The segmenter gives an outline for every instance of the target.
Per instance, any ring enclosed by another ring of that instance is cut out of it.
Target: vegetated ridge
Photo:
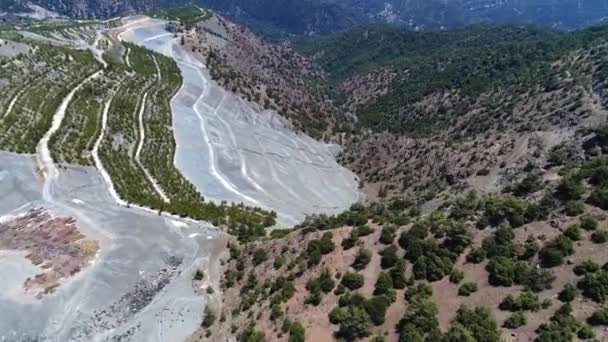
[[[244,47],[252,59],[236,59],[237,53],[219,44],[216,52],[222,60],[208,65],[237,87],[232,90],[263,104],[252,95],[266,84],[251,62],[271,58],[273,49],[290,49],[303,63],[292,71],[318,88],[336,114],[321,136],[344,145],[341,161],[362,176],[362,187],[371,200],[335,217],[316,216],[290,231],[274,231],[270,237],[260,239],[242,231],[228,246],[230,253],[223,260],[225,275],[218,287],[206,287],[207,293],[222,292],[206,310],[206,316],[193,340],[218,340],[233,335],[244,341],[360,340],[385,341],[486,341],[519,340],[554,341],[589,340],[600,337],[606,324],[603,290],[608,284],[604,276],[608,255],[604,250],[606,217],[605,189],[606,115],[605,104],[606,26],[568,33],[525,27],[478,25],[454,31],[417,33],[388,26],[366,26],[327,37],[312,38],[273,48],[241,28],[226,36],[232,25],[218,21],[223,29],[221,39]],[[219,30],[204,24],[182,33],[185,43],[197,50]],[[193,286],[199,290],[207,282],[205,273],[194,274]],[[313,131],[299,115],[295,112],[288,116],[302,129]],[[274,63],[258,63],[271,72]],[[245,32],[247,39],[234,39]]]

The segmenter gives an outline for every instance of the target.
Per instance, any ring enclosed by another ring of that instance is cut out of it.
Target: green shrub
[[[278,270],[279,269],[283,266],[285,262],[285,258],[282,256],[276,256],[273,264],[274,268]]]
[[[592,273],[596,272],[600,270],[600,266],[596,263],[591,260],[587,259],[577,265],[573,268],[573,272],[577,275],[580,276],[584,275],[588,273]]]
[[[361,275],[357,273],[348,272],[342,277],[341,284],[343,285],[350,290],[354,290],[358,289],[362,287],[364,283],[364,277]]]
[[[478,307],[471,309],[463,306],[458,309],[456,317],[452,323],[452,327],[448,332],[445,337],[447,341],[457,341],[461,340],[462,336],[469,336],[469,341],[500,342],[501,340],[501,335],[496,322],[490,310],[484,307]]]
[[[379,296],[386,296],[392,303],[396,299],[396,295],[393,286],[392,280],[389,274],[385,272],[380,272],[376,281],[375,286],[374,295]]]
[[[592,340],[595,336],[595,334],[590,326],[585,324],[579,329],[577,333],[577,337],[582,340]]]
[[[271,305],[271,312],[270,317],[271,321],[274,321],[283,316],[283,310],[282,310],[280,305],[275,303],[276,304]]]
[[[301,323],[299,321],[295,321],[290,325],[290,329],[289,331],[290,333],[288,341],[291,342],[305,342],[305,330]]]
[[[572,241],[564,235],[560,235],[560,236],[550,241],[543,247],[539,253],[539,257],[542,265],[545,267],[553,267],[558,266],[562,264],[565,257],[574,254],[574,249]]]
[[[344,250],[348,250],[354,247],[357,243],[359,241],[358,236],[354,233],[354,229],[349,236],[342,241],[341,246],[342,246]]]
[[[579,282],[577,286],[582,292],[584,296],[593,300],[599,303],[604,303],[608,298],[608,271],[602,270],[592,273],[587,273]]]
[[[476,249],[472,249],[466,257],[466,261],[470,263],[477,264],[482,263],[485,259],[487,254],[485,249],[481,248],[474,248]]]
[[[595,231],[594,231],[591,236],[591,241],[598,244],[605,243],[607,240],[608,242],[608,231],[603,229],[599,229]]]
[[[527,319],[524,313],[520,311],[514,313],[505,321],[503,325],[505,328],[512,329],[516,329],[520,327],[525,326],[527,323]]]
[[[537,334],[536,342],[563,342],[572,341],[576,332],[580,329],[580,324],[572,315],[572,309],[569,303],[566,303],[557,310],[551,318],[549,323],[544,323],[536,330]]]
[[[515,263],[509,258],[500,256],[490,260],[485,269],[489,272],[489,283],[494,286],[512,286],[514,282],[515,272]]]
[[[369,335],[369,326],[370,318],[368,313],[362,307],[358,306],[350,306],[345,310],[345,314],[339,325],[338,336],[339,336],[347,340],[352,340],[364,337]]]
[[[580,219],[581,223],[580,223],[582,228],[586,230],[591,231],[596,230],[598,227],[598,223],[597,219],[593,216],[589,215],[582,215]]]
[[[538,175],[534,174],[530,174],[525,177],[522,181],[516,184],[513,188],[513,194],[519,197],[523,196],[540,191],[543,187],[542,179]]]
[[[451,273],[449,279],[450,282],[454,284],[459,284],[464,278],[464,272],[454,269]]]
[[[597,188],[593,190],[588,199],[589,203],[604,210],[608,210],[608,187],[604,187],[600,188]]]
[[[250,323],[247,327],[243,332],[239,338],[239,341],[246,342],[262,342],[266,341],[264,332],[257,331],[256,332],[254,323]]]
[[[339,324],[346,318],[347,314],[345,309],[341,307],[337,306],[328,314],[329,318],[329,321],[333,324]]]
[[[381,258],[381,266],[383,269],[387,269],[393,267],[396,263],[399,258],[397,254],[397,247],[393,245],[391,245],[386,248],[380,252]]]
[[[407,310],[397,327],[399,335],[399,341],[405,342],[408,341],[441,341],[441,333],[439,329],[439,323],[437,319],[438,311],[436,305],[428,296],[422,295],[414,295],[409,298]]]
[[[565,203],[564,212],[567,215],[572,217],[580,215],[584,213],[584,211],[585,207],[583,202],[579,200],[572,200]]]
[[[466,282],[459,288],[458,293],[461,296],[470,296],[472,293],[477,292],[478,288],[477,284],[472,282]]]
[[[587,322],[591,325],[595,326],[600,325],[608,325],[608,309],[607,307],[603,307],[598,309],[588,318]]]
[[[394,242],[395,236],[395,228],[392,226],[386,226],[382,228],[379,240],[379,242],[386,245],[390,245]]]
[[[393,287],[396,289],[402,289],[406,287],[407,283],[405,271],[405,262],[402,260],[400,258],[391,270],[390,268],[389,273],[390,275],[393,283]]]
[[[371,260],[372,255],[370,251],[364,248],[360,248],[352,265],[351,266],[356,270],[363,270]]]
[[[367,225],[363,225],[355,228],[356,235],[359,237],[362,237],[367,236],[373,233],[374,231],[374,229],[373,229]]]
[[[535,312],[541,309],[541,304],[540,300],[538,296],[528,291],[523,292],[516,298],[511,295],[509,295],[503,299],[499,306],[499,309],[512,312],[523,311],[531,311]]]
[[[580,200],[585,192],[584,186],[579,178],[568,176],[563,178],[559,185],[557,189],[556,195],[560,198],[566,201],[575,200]]]
[[[304,253],[304,257],[308,262],[308,266],[311,267],[319,264],[321,260],[322,256],[331,253],[335,249],[335,245],[332,240],[332,236],[331,232],[327,232],[323,234],[321,239],[310,240]]]
[[[577,289],[571,284],[566,284],[562,290],[563,291],[560,291],[558,295],[558,299],[563,302],[570,302],[574,300],[578,293]]]
[[[581,231],[578,225],[570,225],[563,233],[566,237],[573,241],[578,241],[582,239]]]
[[[216,316],[214,311],[207,305],[205,308],[204,314],[204,318],[201,324],[202,328],[207,328],[211,327],[214,323],[216,319]]]
[[[378,326],[384,324],[386,311],[391,303],[386,297],[387,296],[375,296],[368,300],[364,301],[364,307],[370,318],[373,324]]]
[[[259,265],[267,260],[267,253],[265,250],[261,249],[256,249],[253,256],[253,264],[257,266],[258,265]]]

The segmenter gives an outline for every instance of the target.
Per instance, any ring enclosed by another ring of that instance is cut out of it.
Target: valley
[[[332,14],[341,15],[343,2],[274,4],[275,14],[292,10],[301,22],[290,28],[276,18],[267,23],[264,1],[255,4],[215,3],[227,16],[196,5],[160,9],[148,2],[86,3],[77,9],[64,0],[51,9],[75,16],[146,13],[103,20],[41,19],[26,18],[0,28],[0,276],[0,337],[7,341],[396,341],[403,342],[600,341],[606,339],[608,291],[608,117],[606,84],[608,65],[608,27],[598,26],[568,32],[536,27],[480,23],[526,21],[561,28],[575,28],[595,20],[582,5],[568,17],[537,19],[532,14],[539,4],[455,1],[448,3],[353,2],[342,22],[331,23]],[[541,5],[562,13],[569,5],[549,1]],[[23,9],[16,0],[0,9]],[[502,6],[517,8],[517,21]],[[372,11],[372,16],[358,17],[361,9]],[[462,14],[451,19],[441,13]],[[440,31],[424,28],[445,25]]]
[[[283,227],[301,222],[307,214],[315,212],[338,213],[357,200],[356,177],[334,161],[336,147],[317,142],[290,129],[279,117],[225,92],[204,75],[206,66],[181,49],[173,35],[165,30],[166,22],[141,16],[92,25],[49,24],[45,29],[2,30],[2,100],[2,148],[8,152],[0,152],[0,187],[2,191],[0,233],[12,239],[3,239],[1,261],[3,278],[9,279],[0,298],[3,310],[0,334],[10,340],[112,340],[183,340],[193,332],[202,319],[205,303],[210,296],[200,296],[191,285],[192,274],[203,269],[216,273],[209,285],[219,291],[217,264],[229,237],[222,231],[254,237],[264,235],[266,227]],[[257,132],[252,136],[240,137],[233,130]],[[302,178],[286,179],[297,168]],[[35,317],[35,324],[19,319],[23,316]],[[308,192],[319,187],[323,192]],[[285,182],[274,183],[274,177]]]

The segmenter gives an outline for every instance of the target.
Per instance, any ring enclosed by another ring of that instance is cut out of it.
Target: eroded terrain
[[[192,275],[199,267],[204,268],[214,257],[214,244],[223,245],[221,233],[208,225],[170,219],[140,210],[122,207],[115,203],[100,175],[91,167],[71,167],[60,171],[58,178],[51,188],[53,201],[44,201],[42,194],[42,185],[31,157],[0,153],[0,188],[5,196],[0,202],[2,213],[2,227],[15,228],[3,233],[0,272],[3,279],[10,279],[0,295],[0,337],[13,341],[33,340],[108,340],[126,335],[132,340],[162,341],[183,339],[199,324],[202,317],[205,298],[195,294],[190,284]],[[52,293],[38,297],[28,289],[48,289],[53,289]],[[98,240],[98,245],[84,242]]]
[[[176,142],[175,166],[208,198],[218,202],[224,200],[272,209],[278,212],[278,221],[284,225],[291,225],[302,221],[307,214],[340,212],[358,199],[356,176],[335,162],[335,157],[339,150],[337,146],[320,143],[305,135],[294,132],[286,121],[275,112],[264,110],[215,84],[211,79],[205,65],[181,47],[171,33],[165,31],[165,22],[142,18],[135,20],[118,34],[121,38],[136,43],[175,59],[183,77],[183,84],[171,102],[173,114],[173,125]]]

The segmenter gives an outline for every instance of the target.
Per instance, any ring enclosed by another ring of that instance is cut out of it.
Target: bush
[[[380,272],[376,281],[375,286],[374,295],[379,296],[386,296],[392,303],[396,299],[396,295],[393,286],[392,280],[389,274],[385,272]]]
[[[592,273],[596,272],[600,270],[600,266],[591,260],[588,259],[575,266],[572,271],[577,275],[582,276],[588,273]]]
[[[201,324],[202,328],[207,328],[211,327],[214,323],[216,319],[216,316],[214,311],[207,305],[205,308],[204,314],[204,318]]]
[[[570,225],[564,232],[563,234],[568,238],[573,241],[578,241],[582,239],[581,231],[578,225]]]
[[[342,246],[344,250],[348,250],[354,247],[357,243],[359,241],[358,236],[354,233],[354,229],[349,236],[342,241],[341,246]]]
[[[592,340],[595,336],[595,334],[590,326],[585,324],[579,329],[577,333],[577,337],[582,340]]]
[[[526,216],[528,209],[528,202],[509,196],[490,196],[485,199],[484,206],[484,211],[482,221],[487,223],[495,227],[506,221],[513,227],[518,227],[526,223]]]
[[[482,243],[482,248],[487,252],[487,257],[492,258],[499,256],[510,258],[515,257],[517,253],[515,244],[512,242],[515,236],[513,232],[510,228],[501,227],[495,231],[492,237],[485,239]]]
[[[593,190],[588,199],[588,202],[595,206],[600,208],[604,210],[608,210],[608,187],[603,187],[601,188],[597,188]]]
[[[601,325],[608,325],[608,307],[602,307],[604,308],[597,309],[587,320],[589,324],[594,326]]]
[[[574,254],[574,249],[573,245],[572,240],[563,235],[562,235],[549,242],[543,247],[539,253],[540,260],[543,267],[553,267],[561,265],[563,262],[563,258],[570,255]]]
[[[604,303],[608,298],[608,271],[601,270],[594,273],[587,273],[582,280],[580,280],[577,286],[582,292],[583,295],[599,303]]]
[[[252,323],[250,323],[240,336],[239,341],[248,342],[262,342],[266,341],[264,332],[257,331],[253,328],[256,326]]]
[[[390,245],[394,242],[395,236],[395,228],[392,226],[387,226],[383,227],[380,235],[379,242],[386,245]]]
[[[523,312],[519,311],[514,313],[505,321],[503,325],[505,328],[512,329],[516,329],[520,327],[524,326],[527,324],[527,320],[525,315]]]
[[[354,290],[358,289],[362,287],[364,283],[364,277],[361,275],[357,273],[348,272],[342,277],[341,284],[350,290]]]
[[[373,233],[374,231],[374,229],[373,229],[367,225],[362,225],[364,226],[359,226],[355,228],[356,235],[359,237],[362,237],[367,236]]]
[[[578,293],[577,289],[571,284],[566,284],[562,290],[563,291],[560,291],[558,295],[558,299],[563,302],[570,302],[574,300]]]
[[[441,335],[437,318],[438,311],[434,302],[422,292],[418,292],[420,295],[414,295],[408,299],[409,301],[407,310],[397,327],[399,334],[399,341],[441,341]]]
[[[584,186],[579,178],[568,176],[563,178],[558,187],[556,195],[560,198],[566,201],[573,200],[580,200],[585,192]]]
[[[333,324],[339,324],[346,318],[347,314],[345,309],[341,307],[337,306],[328,314],[329,318],[329,321]]]
[[[487,254],[485,249],[481,248],[474,248],[476,249],[472,249],[466,257],[466,261],[470,263],[477,264],[482,263],[485,259]]]
[[[259,265],[267,260],[267,253],[265,250],[261,249],[256,249],[253,256],[253,264],[257,266],[258,265]]]
[[[338,335],[343,338],[347,340],[352,340],[364,337],[369,335],[368,327],[370,320],[369,314],[365,310],[359,306],[350,306],[345,310],[345,314],[342,320],[340,321]]]
[[[311,279],[307,282],[306,287],[310,292],[308,296],[305,301],[306,304],[311,304],[316,306],[320,304],[322,297],[322,293],[328,293],[332,291],[335,285],[335,281],[328,270],[324,269],[321,273],[318,278]]]
[[[540,191],[543,187],[542,179],[538,175],[534,174],[530,174],[524,178],[521,182],[517,183],[513,188],[513,194],[519,197],[523,196]]]
[[[501,342],[501,335],[491,311],[487,308],[483,307],[478,307],[474,309],[470,309],[464,306],[458,309],[456,317],[452,323],[452,327],[448,332],[446,336],[446,341],[460,341],[463,335],[465,336],[469,336],[468,341]]]
[[[304,253],[304,257],[308,262],[308,266],[311,267],[319,264],[321,260],[322,256],[331,253],[335,249],[335,245],[332,240],[332,235],[329,231],[323,234],[321,239],[310,240]]]
[[[461,271],[454,269],[451,273],[449,279],[450,282],[454,284],[459,284],[464,278],[464,273]]]
[[[393,268],[392,267],[389,271],[393,284],[394,289],[402,289],[406,287],[407,283],[405,272],[405,263],[403,260],[399,259]]]
[[[598,244],[605,243],[607,240],[608,242],[608,231],[603,229],[599,229],[595,231],[594,231],[591,236],[591,241]]]
[[[382,269],[387,269],[393,267],[396,263],[399,258],[397,254],[397,247],[393,245],[391,245],[380,252],[381,258],[381,265]]]
[[[500,256],[495,258],[494,258],[487,264],[486,269],[489,273],[489,283],[493,286],[504,286],[509,287],[513,285],[515,274],[515,263],[509,258]]]
[[[386,311],[391,303],[385,296],[375,296],[370,299],[365,301],[364,307],[370,318],[373,324],[378,326],[384,324]]]
[[[305,330],[301,323],[298,321],[294,321],[290,326],[290,331],[289,329],[290,334],[288,342],[305,342]]]
[[[354,261],[352,265],[351,266],[356,270],[363,270],[371,260],[372,255],[370,251],[364,248],[360,248]]]
[[[415,298],[418,297],[431,297],[432,295],[432,289],[429,284],[421,283],[416,284],[418,285],[411,286],[405,291],[404,295],[406,300],[411,301]]]
[[[461,296],[470,296],[470,295],[478,290],[478,287],[476,283],[470,282],[466,282],[459,288],[458,293]]]
[[[580,324],[572,315],[572,309],[569,303],[566,303],[559,308],[550,319],[550,323],[544,323],[536,330],[537,334],[536,342],[561,342],[572,341],[576,332],[580,329]]]
[[[271,321],[274,321],[283,316],[283,311],[281,308],[280,304],[276,303],[272,305],[271,306],[271,312],[270,317]]]
[[[584,213],[584,208],[585,210],[584,204],[582,201],[578,200],[574,201],[570,201],[566,202],[564,209],[564,213],[567,215],[572,217],[580,215]]]
[[[274,261],[273,266],[276,270],[280,269],[284,264],[285,262],[285,258],[282,256],[276,256]]]
[[[511,295],[509,295],[503,299],[503,300],[498,307],[502,310],[513,312],[522,311],[537,311],[541,309],[541,303],[539,297],[531,292],[525,291],[516,298]]]
[[[580,224],[582,228],[589,231],[596,230],[598,227],[598,223],[597,219],[593,216],[589,215],[582,215],[580,219],[581,223]]]

